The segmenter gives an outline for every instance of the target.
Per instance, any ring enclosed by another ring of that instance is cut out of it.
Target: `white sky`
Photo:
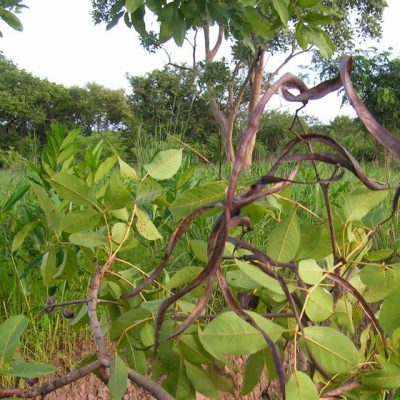
[[[84,85],[89,82],[96,82],[110,88],[122,88],[130,90],[124,74],[141,75],[156,68],[162,68],[167,59],[163,53],[149,54],[141,48],[135,31],[126,27],[122,21],[113,29],[106,31],[104,26],[93,26],[90,14],[91,0],[24,0],[29,9],[24,9],[20,17],[25,30],[21,33],[14,31],[2,24],[3,37],[0,41],[0,49],[6,57],[12,60],[20,67],[39,77],[69,86],[76,85]],[[384,36],[380,43],[371,42],[359,44],[363,47],[375,46],[382,50],[392,47],[396,55],[400,53],[399,32],[400,0],[388,0],[389,6],[385,13],[384,26]],[[328,121],[338,114],[353,114],[349,107],[340,110],[340,100],[336,94],[331,94],[322,101],[307,106],[305,113],[315,116],[324,121]],[[171,46],[174,60],[190,62],[190,52]],[[288,65],[285,71],[296,72],[296,63],[303,64],[308,60],[303,58]],[[286,106],[284,102],[276,98],[271,107]],[[273,59],[274,64],[279,60]]]

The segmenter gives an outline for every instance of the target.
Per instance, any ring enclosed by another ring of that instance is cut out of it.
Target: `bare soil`
[[[43,400],[107,400],[111,398],[108,388],[97,378],[93,374],[55,391],[45,396]],[[231,393],[221,393],[221,400],[271,400],[277,398],[270,394],[276,392],[276,384],[268,385],[267,377],[263,374],[260,381],[251,394],[244,396],[241,395],[242,376],[243,366],[243,358],[237,356],[233,361],[238,370],[233,375],[235,386]],[[144,390],[134,385],[129,382],[127,391],[123,398],[125,400],[151,400],[155,398],[150,395]],[[202,395],[198,395],[195,400],[207,400],[208,398]]]

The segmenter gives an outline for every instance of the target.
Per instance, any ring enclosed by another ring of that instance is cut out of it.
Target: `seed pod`
[[[69,319],[75,318],[74,317],[75,315],[74,311],[67,309],[63,309],[63,312],[62,313],[64,318]]]
[[[259,303],[259,297],[255,295],[247,293],[241,292],[238,295],[238,297],[240,304],[243,309],[252,310],[256,309]]]

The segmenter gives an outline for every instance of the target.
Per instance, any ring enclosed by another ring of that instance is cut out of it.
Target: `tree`
[[[151,136],[158,134],[165,138],[169,134],[176,134],[181,135],[187,143],[211,147],[215,150],[212,140],[218,130],[204,97],[196,84],[196,78],[191,71],[167,66],[164,70],[155,70],[143,76],[127,76],[132,89],[132,94],[128,96],[133,113],[137,116],[141,131]],[[212,154],[204,154],[208,157]],[[205,149],[201,149],[203,154]]]
[[[43,142],[46,136],[46,132],[51,124],[56,122],[70,127],[81,126],[85,134],[89,134],[93,131],[104,132],[111,130],[125,130],[131,127],[133,122],[133,115],[129,106],[127,98],[122,90],[111,90],[96,84],[92,83],[83,88],[79,87],[68,88],[36,77],[24,70],[20,70],[17,66],[0,54],[0,129],[1,137],[5,139],[3,145],[8,146],[12,143],[10,136],[20,137],[35,133]]]
[[[400,58],[394,58],[390,51],[378,52],[376,48],[372,48],[365,50],[357,51],[353,59],[353,69],[352,78],[355,86],[362,100],[371,111],[375,118],[392,131],[399,132],[400,126],[400,115],[399,111],[400,101]],[[320,77],[325,79],[334,75],[334,60],[325,60],[315,54],[314,58],[317,65],[320,70]],[[343,103],[349,101],[343,93]]]
[[[246,101],[248,120],[257,105],[263,88],[270,85],[281,68],[300,52],[305,51],[311,46],[316,46],[324,57],[330,57],[335,49],[341,50],[352,46],[352,39],[357,35],[374,37],[379,36],[383,10],[386,5],[386,0],[365,1],[361,0],[321,0],[221,1],[176,0],[168,2],[164,0],[126,0],[92,0],[94,23],[106,22],[108,29],[114,27],[122,17],[128,27],[134,27],[141,36],[144,45],[153,51],[172,37],[177,45],[182,45],[189,31],[193,31],[195,36],[202,29],[205,42],[205,65],[208,72],[215,61],[223,39],[230,38],[235,42],[232,52],[234,64],[229,77],[227,102],[221,104],[218,100],[218,94],[214,82],[218,77],[209,80],[208,91],[210,108],[220,128],[225,144],[225,152],[229,163],[234,161],[233,131],[242,103]],[[264,64],[266,52],[289,51],[289,55],[282,65],[264,77]],[[146,31],[144,16],[150,10],[157,18],[160,25],[159,34]],[[211,44],[210,26],[219,25],[218,36],[215,43]],[[248,147],[245,164],[250,164],[255,141]],[[240,76],[244,77],[236,92],[233,88]],[[197,46],[192,42],[195,51]]]

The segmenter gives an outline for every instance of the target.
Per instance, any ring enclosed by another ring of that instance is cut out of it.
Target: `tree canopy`
[[[210,108],[223,136],[226,156],[228,161],[233,163],[235,157],[233,135],[239,111],[245,103],[247,107],[247,118],[249,119],[260,98],[263,87],[267,87],[272,83],[282,66],[301,52],[313,47],[317,48],[324,58],[328,58],[336,51],[352,48],[355,37],[380,37],[383,12],[386,5],[386,0],[367,1],[363,0],[238,0],[222,1],[192,0],[92,0],[93,10],[92,15],[95,23],[106,22],[108,30],[114,26],[122,19],[128,27],[135,29],[139,33],[144,47],[153,52],[171,39],[180,47],[191,31],[195,39],[190,42],[193,48],[192,58],[193,70],[206,84]],[[275,70],[270,72],[266,80],[264,75],[265,53],[291,51],[284,63]],[[229,69],[226,62],[216,65],[216,56],[224,39],[232,39],[232,56],[233,64]],[[205,56],[201,69],[196,62],[196,38],[199,31],[204,34],[205,48]],[[150,13],[157,19],[159,26],[158,33],[147,29],[145,16]],[[219,86],[221,75],[225,78],[225,87],[228,94],[221,103]],[[219,27],[218,35],[213,44],[210,28],[213,24]],[[254,147],[254,143],[248,147],[245,164],[251,164],[251,155]],[[206,74],[212,79],[203,80]]]
[[[131,127],[132,121],[131,110],[124,92],[120,90],[111,90],[97,84],[91,83],[82,88],[77,86],[69,88],[36,77],[24,70],[19,68],[0,54],[0,136],[5,139],[5,144],[11,144],[10,137],[16,135],[20,137],[32,133],[43,139],[47,129],[54,121],[70,127],[80,126],[87,135],[92,131],[103,132],[114,129],[123,130]]]

